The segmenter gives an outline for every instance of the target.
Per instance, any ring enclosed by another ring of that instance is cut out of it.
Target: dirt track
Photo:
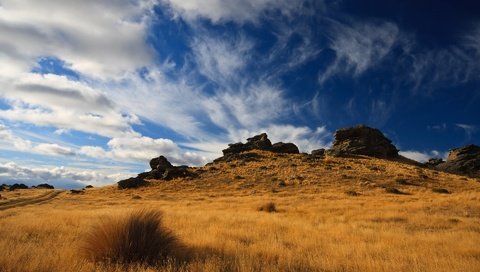
[[[22,199],[14,200],[4,203],[0,203],[0,211],[23,206],[34,204],[39,204],[53,199],[57,196],[64,191],[59,190],[55,190],[44,194],[39,196],[26,199]]]

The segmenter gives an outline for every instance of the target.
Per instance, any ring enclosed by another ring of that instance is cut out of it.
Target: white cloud
[[[14,75],[19,72],[25,72],[33,65],[36,58],[44,56],[54,56],[66,62],[74,70],[87,75],[100,78],[116,76],[130,70],[150,64],[152,54],[151,49],[144,43],[148,12],[154,1],[107,0],[103,1],[88,0],[84,1],[68,0],[28,0],[24,1],[8,0],[3,0],[0,12],[0,52],[0,62],[9,64],[7,69],[3,64],[0,69],[0,75]]]
[[[380,24],[366,23],[356,23],[351,26],[337,22],[333,22],[330,30],[332,38],[330,48],[336,52],[336,59],[332,65],[320,76],[320,82],[323,82],[333,75],[340,73],[351,73],[356,77],[370,68],[380,63],[390,51],[399,38],[400,32],[398,26],[392,23],[386,22]]]
[[[15,135],[11,130],[4,125],[0,123],[0,149],[25,152],[51,156],[73,156],[76,154],[74,150],[68,147],[62,146],[57,144],[47,143],[33,143],[29,140],[24,139]]]
[[[45,75],[33,74],[21,74],[17,79],[9,83],[4,82],[3,87],[0,91],[0,95],[10,101],[12,109],[0,110],[0,118],[12,121],[32,123],[41,126],[50,126],[66,130],[71,129],[106,136],[116,136],[131,132],[130,124],[140,123],[135,115],[122,114],[115,104],[102,93],[81,82],[72,81],[63,76],[49,74]]]
[[[209,158],[199,155],[198,152],[185,152],[180,149],[179,146],[169,139],[155,139],[143,136],[142,137],[122,138],[113,138],[107,143],[108,151],[98,146],[85,146],[81,148],[79,152],[84,155],[96,158],[107,158],[119,161],[139,161],[147,163],[151,159],[163,155],[171,162],[175,164],[202,165],[208,162]]]
[[[16,182],[24,182],[30,184],[36,184],[44,182],[50,182],[54,185],[58,184],[61,186],[69,181],[73,181],[85,184],[103,185],[112,183],[119,180],[126,178],[132,175],[131,173],[103,172],[98,170],[92,171],[88,171],[80,169],[60,167],[27,167],[18,165],[13,162],[9,162],[0,164],[0,182],[10,182],[12,179]]]
[[[191,47],[193,50],[197,65],[199,66],[199,72],[206,76],[213,81],[222,84],[226,84],[242,76],[239,74],[249,60],[250,55],[249,52],[253,47],[253,43],[243,36],[240,36],[238,39],[226,40],[211,37],[206,34],[198,35],[193,41]]]
[[[76,154],[75,151],[70,148],[61,146],[57,144],[51,144],[41,143],[43,144],[39,144],[34,147],[34,151],[40,153],[40,154],[53,155],[73,156]]]
[[[411,150],[407,151],[400,151],[399,154],[410,159],[417,161],[422,163],[427,161],[431,158],[440,158],[444,159],[448,156],[448,152],[440,152],[435,150],[428,152],[423,152]]]
[[[168,4],[173,10],[177,16],[180,16],[190,21],[199,18],[205,18],[210,20],[215,23],[229,21],[233,21],[239,23],[257,23],[260,16],[270,11],[278,11],[287,16],[302,6],[303,1],[292,0],[294,1],[282,0],[207,0],[203,1],[193,0],[164,0],[163,2]]]

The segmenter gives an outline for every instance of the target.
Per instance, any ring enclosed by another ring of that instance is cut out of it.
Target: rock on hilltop
[[[364,125],[359,125],[354,127],[340,129],[335,132],[335,140],[331,149],[327,153],[328,155],[335,156],[358,155],[362,155],[386,159],[395,159],[400,158],[398,154],[399,150],[395,147],[389,139],[385,137],[380,130],[368,127]]]
[[[241,159],[244,157],[249,155],[241,155],[240,153],[247,151],[256,150],[261,150],[268,151],[276,153],[280,153],[299,154],[299,149],[295,144],[291,143],[287,143],[279,142],[272,145],[266,133],[262,133],[253,137],[248,138],[246,143],[237,143],[229,144],[227,149],[222,150],[224,156],[218,158],[213,162],[228,161],[239,159]]]
[[[450,151],[446,162],[440,163],[435,167],[436,169],[448,172],[467,175],[472,176],[480,176],[480,147],[476,145],[468,145],[462,147],[453,149]]]

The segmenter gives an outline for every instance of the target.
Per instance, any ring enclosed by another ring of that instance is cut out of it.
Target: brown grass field
[[[258,151],[261,161],[224,163],[194,169],[201,176],[197,179],[162,181],[152,181],[152,186],[139,189],[119,190],[114,186],[86,190],[84,194],[74,195],[66,191],[49,201],[0,211],[0,271],[263,271],[480,271],[480,180],[435,171],[401,163],[369,158],[328,158],[309,162],[301,155],[279,155]],[[182,261],[171,259],[160,265],[149,266],[135,263],[125,266],[119,264],[95,263],[86,258],[83,246],[87,238],[104,218],[118,218],[139,208],[163,211],[163,226],[174,233],[184,247],[184,253],[190,257]],[[48,190],[31,190],[1,192],[6,202],[21,198],[39,197]],[[433,188],[445,188],[451,193],[443,194],[433,192]],[[276,211],[263,208],[271,201]],[[394,188],[405,194],[388,193]]]

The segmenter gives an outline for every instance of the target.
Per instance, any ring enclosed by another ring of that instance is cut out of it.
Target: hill
[[[477,178],[462,176],[423,167],[416,163],[394,158],[378,158],[364,155],[344,156],[302,154],[293,152],[285,153],[242,146],[242,150],[205,166],[177,169],[182,177],[145,179],[147,186],[131,189],[118,189],[116,185],[87,189],[78,193],[63,192],[47,202],[3,210],[0,215],[0,266],[3,271],[435,271],[478,271],[480,267],[480,201],[480,183]],[[82,257],[82,246],[86,237],[104,218],[121,216],[129,211],[145,207],[163,210],[165,227],[171,230],[185,246],[190,258],[182,263],[171,261],[156,267],[138,264],[126,268],[117,264],[95,264]],[[22,190],[22,197],[27,197],[28,190]],[[158,169],[158,161],[151,166]]]

